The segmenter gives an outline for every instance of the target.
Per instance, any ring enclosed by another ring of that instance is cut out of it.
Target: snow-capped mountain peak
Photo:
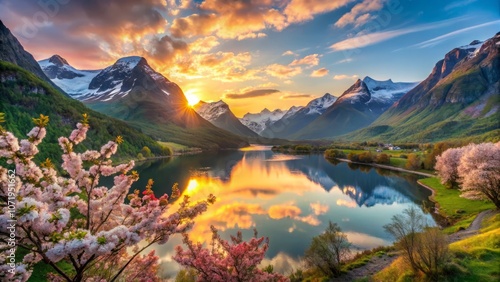
[[[44,72],[52,81],[70,96],[79,100],[84,92],[88,91],[88,86],[94,77],[98,75],[101,70],[79,70],[71,66],[65,59],[58,55],[53,55],[52,57],[38,62]]]
[[[49,58],[48,61],[49,62],[57,66],[69,65],[69,64],[65,59],[60,56],[56,54]]]
[[[418,85],[418,82],[399,82],[395,83],[390,79],[383,81],[378,81],[370,77],[366,76],[363,80],[370,93],[371,98],[368,103],[376,101],[379,102],[394,102],[395,98],[399,98],[417,85]]]
[[[259,113],[248,113],[243,116],[240,120],[243,124],[252,130],[257,133],[261,133],[267,126],[275,122],[280,119],[285,115],[286,111],[280,110],[282,109],[277,109],[271,112],[269,109],[265,108]]]
[[[198,114],[206,120],[211,122],[214,121],[222,115],[228,112],[229,108],[227,104],[221,100],[220,100],[216,102],[209,103],[202,101],[200,101],[195,105],[193,107]]]
[[[304,107],[303,111],[306,111],[305,114],[321,114],[337,100],[337,97],[331,95],[331,94],[327,93],[321,97],[315,99],[311,101]]]

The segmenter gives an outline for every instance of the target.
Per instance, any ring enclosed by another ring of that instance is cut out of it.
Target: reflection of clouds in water
[[[316,203],[310,203],[310,206],[312,210],[315,215],[320,215],[324,214],[329,210],[329,206],[327,205],[323,205],[319,202],[314,202]]]
[[[355,201],[342,199],[337,199],[336,203],[338,206],[342,206],[350,208],[357,208],[358,206]]]
[[[301,209],[293,205],[289,205],[286,204],[282,205],[275,205],[270,207],[268,213],[269,211],[269,216],[273,219],[281,219],[287,217],[291,218],[295,218],[299,216],[301,213]]]
[[[298,269],[303,269],[304,267],[303,263],[299,259],[295,259],[283,252],[279,252],[276,256],[270,259],[266,257],[262,262],[260,267],[264,267],[270,264],[273,265],[273,268],[275,272],[280,273],[287,275],[293,272]]]
[[[365,249],[363,250],[370,249],[381,246],[385,246],[390,244],[390,241],[385,240],[381,238],[375,237],[367,234],[355,232],[353,232],[347,231],[349,232],[344,232],[347,236],[348,239],[356,248]]]
[[[273,155],[269,158],[264,160],[268,162],[277,161],[283,161],[298,160],[303,158],[301,156],[291,155],[279,154],[275,154],[276,155]]]

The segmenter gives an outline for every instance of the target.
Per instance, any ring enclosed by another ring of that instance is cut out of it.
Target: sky
[[[32,55],[39,61],[58,53],[73,66],[80,69],[100,69],[112,64],[120,57],[136,55],[145,57],[151,66],[181,87],[189,99],[212,101],[224,100],[238,117],[248,112],[258,112],[264,109],[287,109],[293,105],[304,105],[311,100],[327,93],[339,96],[359,78],[369,76],[375,79],[411,82],[425,80],[435,63],[454,47],[465,45],[476,39],[484,41],[500,31],[500,0],[458,0],[452,1],[416,0],[132,0],[0,0],[0,18]]]

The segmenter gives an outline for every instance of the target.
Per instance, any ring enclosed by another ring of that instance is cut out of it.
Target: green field
[[[453,226],[444,229],[445,233],[452,233],[457,231],[461,227],[466,228],[472,222],[476,215],[482,211],[490,209],[494,209],[494,205],[490,201],[482,200],[471,200],[460,197],[460,191],[456,189],[449,189],[440,183],[438,178],[433,177],[419,180],[421,183],[430,187],[435,190],[434,200],[440,205],[439,209],[440,213],[448,218],[453,225]]]

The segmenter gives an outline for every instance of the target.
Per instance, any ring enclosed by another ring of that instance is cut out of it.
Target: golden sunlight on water
[[[329,221],[338,223],[356,249],[362,250],[390,244],[392,239],[383,230],[382,226],[388,223],[393,215],[398,214],[421,198],[418,192],[411,192],[418,186],[399,176],[379,175],[376,171],[352,169],[345,164],[334,165],[328,162],[320,155],[292,156],[271,152],[269,146],[257,146],[217,155],[184,156],[163,167],[151,168],[152,171],[166,169],[157,174],[168,175],[167,169],[178,169],[191,171],[182,180],[183,195],[188,195],[195,201],[206,199],[209,194],[215,195],[217,200],[206,212],[196,218],[194,226],[189,232],[189,237],[194,241],[209,243],[211,239],[210,225],[214,225],[225,239],[242,229],[245,240],[253,234],[252,228],[256,228],[261,236],[270,237],[270,248],[267,253],[265,263],[272,263],[278,272],[285,273],[293,268],[297,268],[302,255],[313,237],[323,232]],[[179,238],[174,238],[165,245],[155,248],[163,259],[164,266],[174,273],[178,266],[171,259],[175,245],[181,244]]]

